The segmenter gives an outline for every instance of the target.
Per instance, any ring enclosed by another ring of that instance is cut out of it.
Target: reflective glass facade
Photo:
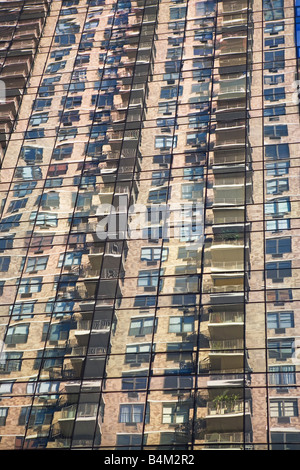
[[[299,389],[300,358],[299,229],[299,5],[292,0],[27,0],[0,2],[0,79],[6,94],[0,105],[1,167],[0,270],[0,449],[185,450],[300,450]]]

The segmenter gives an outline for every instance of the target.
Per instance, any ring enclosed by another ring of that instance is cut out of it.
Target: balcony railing
[[[215,323],[219,324],[226,323],[243,323],[244,321],[244,317],[243,313],[239,312],[240,313],[224,312],[213,312],[212,314],[211,312],[209,319],[209,323]]]
[[[208,443],[225,444],[229,443],[227,444],[236,443],[234,444],[243,443],[247,443],[251,442],[250,438],[250,434],[241,432],[237,432],[235,433],[218,433],[206,434],[205,437],[205,441]]]
[[[245,402],[242,400],[235,400],[229,401],[231,400],[225,401],[227,400],[221,401],[217,403],[208,403],[207,411],[209,416],[216,415],[236,414],[241,413],[250,413],[250,404],[249,402]]]
[[[230,352],[231,353],[239,352],[244,349],[244,340],[242,339],[236,339],[232,340],[216,340],[210,341],[210,345],[211,351],[212,352],[226,351],[226,353]]]

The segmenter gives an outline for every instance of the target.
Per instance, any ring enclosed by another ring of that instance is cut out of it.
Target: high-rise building
[[[32,449],[159,450],[300,450],[300,354],[299,233],[300,129],[299,114],[300,0],[233,0],[1,0],[0,5],[0,129],[1,144],[0,299],[0,450]]]

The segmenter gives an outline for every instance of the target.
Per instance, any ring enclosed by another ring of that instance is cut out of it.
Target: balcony
[[[224,338],[226,340],[233,339],[237,337],[242,337],[244,329],[244,316],[243,312],[236,312],[225,311],[221,312],[214,312],[210,314],[208,326],[210,334],[211,339],[216,340]]]
[[[224,450],[228,449],[233,450],[244,450],[244,445],[247,444],[250,448],[251,437],[250,433],[238,432],[231,432],[227,433],[223,432],[217,432],[213,433],[209,433],[205,435],[205,443],[209,445],[205,448],[208,450],[215,450],[217,449]]]
[[[251,384],[248,377],[245,373],[241,373],[238,369],[238,371],[232,371],[228,373],[222,371],[218,374],[211,374],[210,379],[207,383],[207,387],[211,389],[214,394],[216,389],[226,389],[226,390],[234,388],[239,389],[243,389],[244,398],[250,398],[251,393],[251,389],[247,387]]]
[[[230,128],[223,129],[221,130],[216,130],[216,136],[215,149],[232,147],[233,148],[245,147],[247,143],[246,132],[245,128],[238,128],[234,129]]]
[[[246,401],[236,398],[236,396],[232,394],[225,399],[221,396],[216,397],[213,402],[208,402],[206,421],[207,419],[207,431],[222,430],[223,432],[244,430],[249,431],[251,428],[251,406],[250,401]]]
[[[65,437],[71,437],[73,430],[74,425],[76,424],[76,431],[83,435],[87,435],[91,434],[91,429],[94,433],[94,429],[97,422],[98,403],[87,403],[85,404],[73,405],[68,406],[62,409],[59,414],[57,419],[60,429],[61,434]]]
[[[89,249],[88,257],[90,265],[92,272],[98,273],[98,275],[100,274],[101,264],[102,266],[103,254],[103,246],[99,246],[95,245],[96,246],[91,246]]]
[[[212,371],[235,370],[242,371],[245,365],[246,353],[244,349],[244,340],[241,338],[237,339],[223,340],[214,340],[210,341],[210,347],[209,356],[211,368]]]
[[[227,273],[220,273],[212,272],[211,277],[214,285],[209,288],[211,302],[213,305],[226,304],[235,304],[239,303],[243,304],[247,300],[249,287],[247,273],[243,272]]]

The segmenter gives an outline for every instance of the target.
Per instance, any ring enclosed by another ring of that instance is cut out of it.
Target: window
[[[202,146],[202,147],[206,145],[207,133],[205,132],[196,132],[198,133],[193,133],[187,134],[187,145],[198,146]]]
[[[185,21],[178,21],[176,22],[169,22],[168,25],[168,29],[171,30],[175,30],[177,31],[181,29],[184,29],[185,25]]]
[[[216,5],[216,3],[217,2],[208,0],[209,1],[203,2],[197,2],[196,5],[196,14],[197,16],[201,16],[212,15],[212,13],[214,13]]]
[[[186,405],[182,405],[176,404],[170,403],[172,404],[163,404],[162,419],[162,423],[165,424],[182,424],[187,422],[189,417],[189,407]]]
[[[178,86],[175,86],[171,87],[162,87],[161,89],[160,98],[162,99],[166,99],[175,98],[182,95],[183,88],[182,86],[176,87]]]
[[[185,17],[186,15],[186,7],[171,7],[170,10],[170,19],[174,20],[177,19],[181,19]]]
[[[276,23],[270,23],[266,24],[264,31],[265,34],[271,34],[278,33],[284,31],[284,22],[278,22]]]
[[[264,131],[265,137],[274,138],[279,138],[283,136],[287,136],[288,134],[288,129],[287,125],[277,125],[275,126],[264,126]]]
[[[62,49],[56,50],[52,52],[51,51],[50,57],[59,60],[63,57],[70,54],[71,48],[67,48],[69,49]],[[67,11],[66,9],[65,11]]]
[[[23,279],[20,281],[19,288],[19,294],[24,294],[37,293],[41,291],[42,287],[42,277],[36,277],[38,278],[33,278]]]
[[[175,392],[180,393],[180,390],[185,389],[189,389],[193,388],[193,378],[188,376],[177,375],[173,374],[175,375],[166,376],[164,379],[164,389],[170,389]],[[175,371],[175,373],[179,374],[180,372],[182,375],[182,369],[179,373],[179,371]]]
[[[48,113],[46,112],[47,113],[34,114],[30,119],[29,125],[34,126],[39,126],[42,124],[46,123],[48,120]]]
[[[81,264],[82,253],[80,252],[69,252],[65,253],[61,253],[59,258],[58,267],[63,267],[61,266],[68,267],[79,265]]]
[[[122,383],[122,390],[129,390],[127,391],[136,390],[145,390],[147,386],[147,371],[143,372],[137,372],[133,373],[127,372],[123,374]]]
[[[182,47],[179,47],[175,48],[168,48],[167,53],[167,57],[165,57],[169,60],[176,60],[181,58],[182,52]],[[175,95],[172,96],[176,96],[176,93]],[[181,86],[180,88],[182,88]]]
[[[38,180],[42,178],[42,173],[41,168],[37,167],[38,166],[32,167],[23,167],[19,166],[15,171],[15,178],[25,180],[29,180],[35,179],[33,180]]]
[[[267,174],[267,176],[281,176],[289,173],[289,166],[290,166],[289,162],[278,162],[274,163],[266,164]]]
[[[155,306],[156,302],[156,296],[146,296],[142,295],[140,296],[136,296],[135,299],[134,303],[134,307],[151,307]]]
[[[265,89],[264,92],[264,99],[268,101],[276,101],[280,100],[285,99],[285,88],[281,87],[277,88],[273,88]]]
[[[59,19],[56,28],[56,33],[79,33],[80,29],[80,25],[74,23],[73,20],[74,19]]]
[[[177,102],[175,101],[170,101],[168,102],[162,103],[158,103],[159,108],[158,110],[159,114],[171,114],[175,112],[176,110]]]
[[[268,340],[268,356],[271,360],[271,358],[278,360],[282,360],[283,361],[289,358],[293,357],[295,350],[295,342],[294,338],[290,339],[284,339],[272,340]]]
[[[272,220],[266,221],[266,230],[269,231],[276,232],[290,229],[290,219],[275,219],[277,220]]]
[[[50,369],[54,367],[60,367],[62,366],[65,353],[65,350],[62,348],[51,348],[53,349],[48,349],[42,350],[37,352],[37,356],[35,361],[34,364],[34,369],[38,369],[42,368],[42,369],[46,370]]]
[[[90,60],[90,58],[89,54],[78,54],[75,61],[75,67],[81,66],[85,64],[88,64]]]
[[[59,61],[61,62],[56,62],[48,65],[48,66],[45,73],[53,74],[59,72],[57,71],[62,70],[64,69],[66,65],[66,61]]]
[[[162,170],[160,171],[153,171],[152,174],[152,186],[161,186],[169,181],[170,171],[168,170]]]
[[[188,362],[192,362],[193,354],[191,350],[193,347],[191,344],[187,343],[183,342],[185,343],[168,343],[167,346],[167,360],[172,361],[180,362],[184,362],[188,366]]]
[[[27,394],[42,394],[47,393],[46,397],[49,398],[57,399],[58,397],[59,396],[55,393],[59,391],[59,382],[52,382],[54,381],[48,382],[45,381],[41,382],[37,382],[35,377],[34,379],[30,379],[30,380],[27,385],[27,389],[26,390]],[[47,395],[52,392],[53,393],[54,391],[54,395]]]
[[[283,45],[285,43],[284,36],[280,36],[273,38],[269,38],[265,39],[265,47],[277,47],[279,45]]]
[[[80,96],[72,96],[70,97],[63,97],[60,104],[65,106],[65,108],[72,108],[78,106],[80,106],[82,101],[82,97]]]
[[[38,226],[52,227],[56,227],[58,222],[58,219],[57,214],[51,213],[42,212],[36,213],[38,212],[34,211],[30,214],[30,220],[31,224],[34,224]]]
[[[209,115],[207,114],[199,114],[195,115],[190,115],[189,118],[189,128],[198,128],[207,129],[207,127],[209,120]]]
[[[291,251],[291,237],[286,237],[288,238],[270,239],[266,240],[266,254],[279,255],[285,253],[290,253]]]
[[[19,417],[19,425],[27,425],[30,427],[34,426],[50,424],[52,421],[53,414],[56,408],[46,407],[33,407],[27,406],[22,408]]]
[[[264,53],[264,69],[267,70],[271,71],[276,72],[279,70],[284,69],[285,65],[285,51],[283,50],[278,50],[274,51],[269,51]]]
[[[67,340],[69,336],[69,332],[72,325],[68,322],[61,322],[59,323],[53,324],[49,326],[47,323],[43,325],[42,341],[49,340],[47,341],[52,341]]]
[[[9,268],[11,259],[9,256],[0,256],[0,272],[7,272]]]
[[[54,318],[57,318],[62,317],[66,314],[73,313],[74,305],[74,301],[59,301],[49,300],[46,305],[45,312],[47,313],[51,313]]]
[[[284,74],[279,74],[277,75],[274,74],[270,75],[265,75],[264,78],[264,84],[267,85],[276,85],[284,82]]]
[[[0,231],[8,231],[12,228],[17,227],[21,224],[19,222],[21,218],[21,214],[15,214],[15,215],[8,217],[2,218],[0,225]]]
[[[0,371],[3,372],[8,373],[13,372],[20,371],[22,366],[22,359],[23,353],[21,352],[4,352],[3,355],[2,359],[0,362]]]
[[[72,125],[73,122],[78,122],[80,119],[79,111],[77,110],[73,110],[71,111],[66,111],[61,114],[61,121],[63,125]]]
[[[8,328],[5,340],[5,344],[13,344],[26,343],[27,341],[29,330],[29,325],[27,324],[21,324],[19,325],[15,325]]]
[[[189,291],[194,292],[198,290],[198,276],[196,275],[190,275],[184,276],[180,275],[182,276],[178,276],[175,280],[174,292],[187,292]],[[195,268],[193,266],[187,265],[189,266],[183,265],[185,266],[177,266],[175,269],[175,274],[182,274],[182,273],[186,274],[193,273],[195,272]]]
[[[160,273],[161,275],[160,270],[156,269],[157,270],[151,270],[139,271],[137,283],[139,287],[157,287],[159,279]]]
[[[264,0],[263,3],[264,17],[265,21],[277,20],[280,19],[284,18],[283,0]]]
[[[26,272],[35,272],[37,271],[46,269],[48,261],[48,256],[40,256],[38,257],[29,257],[27,263]]]
[[[60,11],[60,15],[63,16],[74,15],[78,13],[78,12],[77,8],[73,7],[75,8],[71,8],[61,9]],[[73,3],[73,2],[70,4],[76,4],[75,2]],[[66,5],[64,4],[63,4],[64,6]],[[77,3],[78,5],[78,2]]]
[[[155,155],[153,158],[153,164],[164,165],[169,165],[171,163],[172,157],[169,153],[168,155]]]
[[[84,27],[84,31],[96,28],[98,26],[99,22],[99,20],[97,19],[93,19],[95,20],[91,20],[85,23]]]
[[[129,332],[129,336],[144,336],[148,334],[152,334],[156,326],[156,322],[154,318],[155,317],[144,317],[142,318],[135,318],[131,320],[130,325]]]
[[[50,107],[52,102],[52,98],[44,98],[46,99],[40,98],[42,99],[36,99],[34,102],[33,106],[33,110],[42,110],[45,108],[46,108]]]
[[[34,317],[33,316],[34,307],[35,303],[33,302],[24,302],[20,303],[16,303],[12,306],[10,306],[10,315],[12,315],[12,320],[20,320],[30,318]]]
[[[168,254],[168,248],[156,247],[146,247],[141,249],[141,259],[142,261],[155,262],[161,260],[162,262],[167,260]]]
[[[282,198],[274,201],[265,203],[265,214],[273,216],[278,215],[283,215],[289,212],[290,212],[291,208],[289,198]]]
[[[121,406],[120,404],[119,422],[122,423],[129,423],[133,424],[138,423],[142,423],[144,419],[144,405],[140,404],[122,404]]]
[[[38,203],[40,199],[40,204],[43,209],[48,209],[59,208],[60,204],[60,202],[59,193],[52,191],[51,192],[45,193],[40,197],[38,199],[37,203]]]
[[[169,36],[168,39],[168,45],[176,46],[180,46],[183,43],[184,39],[183,37],[177,37]]]
[[[78,132],[78,129],[75,127],[72,128],[60,129],[58,133],[58,140],[61,141],[62,141],[75,138]]]
[[[169,322],[169,333],[182,333],[193,332],[194,330],[194,317],[192,316],[187,316],[185,317],[170,317]]]
[[[295,366],[291,365],[287,366],[270,366],[269,369],[269,384],[272,385],[286,385],[284,386],[292,385],[296,384],[296,379]]]
[[[0,426],[5,426],[6,422],[6,420],[8,412],[8,407],[0,407]]]
[[[268,312],[267,315],[267,325],[268,329],[278,329],[293,328],[294,326],[294,312],[288,312],[285,311],[281,312]]]
[[[62,159],[70,157],[72,153],[73,148],[73,144],[66,144],[54,149],[52,158],[55,160],[62,160]]]
[[[125,363],[135,364],[139,364],[145,362],[149,362],[151,357],[151,352],[154,348],[150,345],[152,344],[140,343],[142,344],[134,344],[128,345],[126,346]]]
[[[25,132],[25,139],[27,140],[32,139],[36,139],[40,138],[45,137],[44,131],[45,130],[41,128],[39,129],[29,130]]]
[[[299,446],[300,438],[300,433],[299,433],[293,431],[289,432],[271,432],[271,441],[272,445],[271,450],[290,450],[294,451],[296,450],[300,450],[300,444]]]
[[[287,399],[281,400],[283,399],[277,400],[271,399],[270,402],[270,416],[278,418],[283,417],[294,417],[298,416],[298,404],[296,399]]]
[[[265,155],[267,159],[275,160],[282,159],[287,159],[290,157],[289,146],[288,144],[273,144],[271,145],[266,145],[265,148]]]
[[[118,434],[117,437],[117,445],[118,447],[122,447],[123,450],[137,450],[137,447],[141,447],[143,440],[143,436],[140,434]]]
[[[153,203],[163,203],[167,201],[168,197],[168,187],[164,187],[166,188],[157,189],[157,190],[152,189],[149,191],[148,202]]]
[[[37,163],[35,162],[41,162],[43,159],[43,149],[41,148],[23,146],[20,153],[20,157],[24,159],[27,165],[33,165]]]
[[[167,149],[172,148],[170,147],[176,148],[177,144],[177,136],[156,136],[155,139],[155,148]]]
[[[283,304],[284,302],[288,302],[292,300],[293,296],[292,295],[292,290],[290,289],[275,289],[273,290],[268,290],[267,293],[267,301],[269,302],[273,302],[276,304]]]
[[[77,82],[75,83],[71,83],[69,87],[69,92],[72,93],[76,93],[81,92],[85,90],[85,83],[83,82]]]
[[[286,277],[291,277],[292,275],[292,265],[291,261],[283,261],[279,262],[270,262],[266,263],[266,275],[267,279],[272,279],[273,281],[274,282],[282,279]]]
[[[9,236],[11,237],[1,238],[0,239],[0,251],[2,251],[13,248],[13,236]]]
[[[183,199],[194,200],[201,199],[203,195],[203,184],[201,183],[193,183],[189,184],[182,184],[181,187],[181,198]]]
[[[53,239],[54,237],[53,235],[47,236],[42,236],[38,234],[34,234],[31,241],[30,246],[30,252],[38,252],[42,250],[46,247],[51,247],[53,243]]]
[[[285,105],[279,105],[275,106],[267,107],[264,109],[264,116],[266,117],[270,117],[284,115],[286,114],[286,109]]]

